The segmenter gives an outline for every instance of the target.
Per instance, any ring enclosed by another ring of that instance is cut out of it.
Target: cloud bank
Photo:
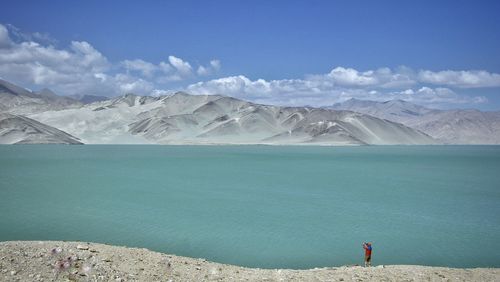
[[[395,99],[400,99],[424,105],[429,105],[441,107],[456,105],[486,103],[487,99],[482,96],[473,96],[459,95],[452,89],[446,86],[462,88],[496,87],[500,81],[500,75],[474,71],[445,71],[452,74],[448,80],[444,79],[442,72],[416,71],[403,67],[394,70],[383,68],[363,72],[350,68],[336,67],[328,73],[319,75],[309,75],[302,79],[266,80],[262,79],[252,80],[243,75],[227,77],[192,84],[186,87],[186,91],[195,94],[209,94],[218,93],[266,104],[275,104],[297,106],[303,105],[320,106],[330,105],[353,98],[368,100],[385,101]],[[464,75],[468,79],[461,79]]]
[[[204,65],[196,65],[174,55],[167,55],[163,61],[155,63],[136,58],[113,62],[86,41],[73,41],[65,48],[54,47],[54,40],[48,34],[36,33],[24,33],[13,26],[0,24],[0,77],[25,86],[48,87],[63,95],[85,94],[113,96],[129,93],[144,95],[163,95],[178,90],[184,90],[193,94],[222,94],[265,104],[326,106],[352,98],[382,101],[394,99],[401,99],[421,104],[442,107],[451,107],[457,105],[486,103],[487,99],[482,96],[473,96],[461,94],[464,90],[500,87],[500,75],[483,70],[443,70],[439,71],[423,70],[415,70],[407,67],[391,68],[384,67],[372,70],[363,71],[339,66],[324,74],[308,74],[301,78],[273,80],[251,79],[244,75],[236,75],[213,79],[221,71],[221,61],[215,58]]]
[[[57,48],[49,43],[43,44],[35,40],[42,38],[46,39],[49,37],[38,33],[32,34],[21,33],[17,28],[0,24],[0,76],[6,79],[24,85],[31,85],[51,88],[60,94],[66,95],[85,94],[112,96],[134,93],[144,95],[148,95],[158,90],[158,85],[176,81],[194,79],[199,76],[190,63],[176,56],[169,55],[166,60],[155,64],[139,59],[124,60],[116,63],[111,62],[88,42],[84,41],[72,41],[67,48]],[[201,75],[216,74],[220,68],[220,61],[212,60],[205,66],[197,66],[204,69]],[[46,42],[50,40],[41,40]]]

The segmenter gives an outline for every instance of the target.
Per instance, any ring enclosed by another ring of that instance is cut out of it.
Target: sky
[[[115,96],[130,93],[141,95],[162,95],[182,90],[194,94],[221,94],[265,104],[326,106],[352,98],[382,101],[400,99],[435,108],[476,108],[484,110],[500,110],[500,1],[222,1],[46,1],[2,0],[0,12],[0,77],[33,90],[49,88],[60,95],[92,95]]]

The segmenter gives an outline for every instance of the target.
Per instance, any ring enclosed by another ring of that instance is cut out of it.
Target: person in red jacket
[[[371,266],[371,261],[372,247],[371,243],[365,243],[367,242],[363,243],[363,248],[365,251],[365,267],[370,266]]]

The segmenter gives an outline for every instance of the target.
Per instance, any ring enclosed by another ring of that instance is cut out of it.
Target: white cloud
[[[147,77],[151,77],[158,67],[151,63],[140,59],[136,59],[134,60],[123,60],[121,64],[129,71],[139,71],[142,75]]]
[[[353,98],[369,100],[385,101],[395,99],[401,99],[425,105],[445,105],[476,103],[483,103],[487,101],[485,97],[479,96],[472,97],[458,94],[451,89],[442,87],[432,88],[424,86],[399,90],[382,87],[389,81],[395,81],[391,79],[379,80],[377,85],[373,80],[357,79],[361,76],[375,77],[377,72],[361,74],[352,70],[347,71],[348,75],[340,74],[343,81],[339,84],[337,73],[345,71],[336,68],[335,77],[329,79],[331,72],[325,75],[311,76],[305,79],[290,79],[266,81],[262,79],[252,80],[242,75],[222,78],[192,84],[186,87],[186,91],[195,94],[221,94],[266,104],[298,106],[304,105],[319,106],[326,106]],[[385,71],[381,73],[389,73]],[[369,82],[369,86],[365,85]]]
[[[192,73],[192,68],[190,64],[188,62],[184,61],[180,58],[170,55],[168,58],[168,59],[170,63],[178,72],[180,76],[190,76]]]
[[[323,81],[323,83],[327,83],[339,86],[350,87],[370,87],[393,88],[401,88],[414,85],[416,82],[411,71],[407,68],[402,67],[394,71],[388,68],[380,68],[376,70],[370,70],[362,72],[351,68],[336,67],[327,74],[317,75],[311,75],[307,77],[310,80]]]
[[[45,35],[36,33],[30,34],[23,33],[13,26],[6,27],[0,23],[0,76],[15,83],[25,86],[49,87],[57,93],[65,95],[78,94],[91,94],[111,96],[120,95],[131,92],[143,95],[148,95],[156,88],[155,83],[167,83],[171,81],[178,81],[193,77],[191,64],[175,56],[169,56],[168,61],[155,64],[140,59],[130,60],[124,60],[116,64],[112,63],[102,54],[89,43],[84,41],[74,41],[66,48],[57,48],[52,45],[46,45],[33,41],[34,38],[41,38]],[[17,40],[12,40],[10,35],[14,35]],[[214,65],[220,66],[220,61]]]
[[[10,47],[11,43],[11,41],[9,37],[8,31],[6,27],[0,24],[0,48],[5,48]]]
[[[165,62],[161,61],[163,62],[160,62],[158,66],[159,66],[159,69],[165,73],[169,73],[173,71],[173,67],[169,64]]]
[[[170,55],[167,62],[162,61],[157,65],[140,59],[130,60],[125,60],[121,62],[121,66],[125,68],[129,72],[135,72],[149,79],[152,79],[159,83],[167,83],[173,81],[180,81],[194,77],[193,68],[190,63],[183,60],[175,56]],[[206,76],[215,74],[219,70],[221,65],[219,60],[211,60],[208,66],[199,65],[196,72],[197,76]]]
[[[427,70],[421,70],[418,75],[419,81],[423,83],[428,83],[438,85],[445,85],[453,87],[468,88],[493,87],[500,87],[500,74],[492,73],[483,70],[461,71],[454,71],[450,70],[435,72]]]
[[[158,96],[162,96],[170,94],[171,94],[175,91],[164,90],[160,89],[153,89],[155,90],[151,91],[151,96],[158,97]]]
[[[210,66],[215,70],[213,71],[217,71],[215,72],[219,71],[221,68],[221,64],[220,60],[211,60],[210,62]]]
[[[204,76],[210,74],[210,70],[207,68],[203,66],[199,66],[197,70],[197,74],[201,76]]]
[[[351,68],[337,67],[327,74],[327,77],[332,79],[336,84],[340,85],[353,86],[357,86],[374,85],[379,83],[376,76],[374,71],[359,72]]]
[[[221,68],[221,61],[214,59],[204,65],[193,65],[178,57],[171,55],[164,61],[153,63],[140,59],[126,60],[116,63],[109,62],[107,58],[89,43],[84,41],[74,41],[65,49],[33,41],[35,37],[44,37],[33,34],[28,36],[14,28],[9,28],[0,24],[0,76],[26,87],[48,87],[61,94],[90,94],[112,96],[133,92],[142,95],[163,95],[171,92],[168,86],[173,84],[193,94],[222,94],[262,103],[289,105],[303,105],[324,106],[351,98],[378,100],[402,99],[426,105],[435,104],[454,105],[472,103],[486,103],[486,98],[479,96],[470,96],[459,94],[460,88],[500,87],[500,74],[487,72],[483,70],[457,71],[448,70],[435,72],[427,70],[415,71],[405,66],[393,69],[387,68],[361,71],[353,68],[337,67],[326,73],[309,75],[299,79],[289,79],[271,80],[259,79],[253,80],[243,75],[229,76],[191,84],[185,87],[178,86],[201,76],[217,74]],[[14,40],[11,36],[13,29],[19,34]],[[161,90],[161,86],[166,86],[167,90]]]
[[[10,48],[0,49],[0,74],[7,78],[11,78],[24,84],[53,85],[65,84],[82,81],[94,78],[93,74],[107,71],[110,65],[105,57],[86,42],[77,42],[72,42],[69,50],[60,50],[50,46],[46,47],[34,42],[25,42],[18,44],[12,44]]]
[[[469,104],[476,104],[488,102],[486,98],[482,96],[470,96],[460,95],[448,88],[439,87],[437,88],[432,88],[425,86],[416,89],[409,89],[402,91],[398,92],[388,93],[388,98],[393,99],[400,99],[425,105],[439,105],[444,106],[448,105]]]
[[[23,32],[18,28],[13,25],[9,24],[5,25],[7,26],[4,26],[9,32],[13,38],[13,41],[18,42],[30,41],[34,41],[38,43],[45,43],[51,45],[57,44],[57,40],[53,38],[48,34],[46,33],[42,33],[38,32],[30,33]]]
[[[211,60],[208,66],[204,66],[200,65],[197,70],[197,74],[200,76],[204,76],[211,75],[216,73],[220,70],[221,66],[221,64],[219,60]]]
[[[142,79],[129,76],[125,74],[118,74],[113,77],[114,82],[120,89],[120,93],[149,94],[153,90],[154,86],[152,83]]]

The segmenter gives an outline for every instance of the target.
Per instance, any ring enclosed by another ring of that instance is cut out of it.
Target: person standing
[[[365,257],[364,264],[365,262],[365,267],[370,266],[371,266],[371,260],[372,248],[372,244],[370,243],[365,243],[367,242],[363,243],[363,248],[365,251]]]

